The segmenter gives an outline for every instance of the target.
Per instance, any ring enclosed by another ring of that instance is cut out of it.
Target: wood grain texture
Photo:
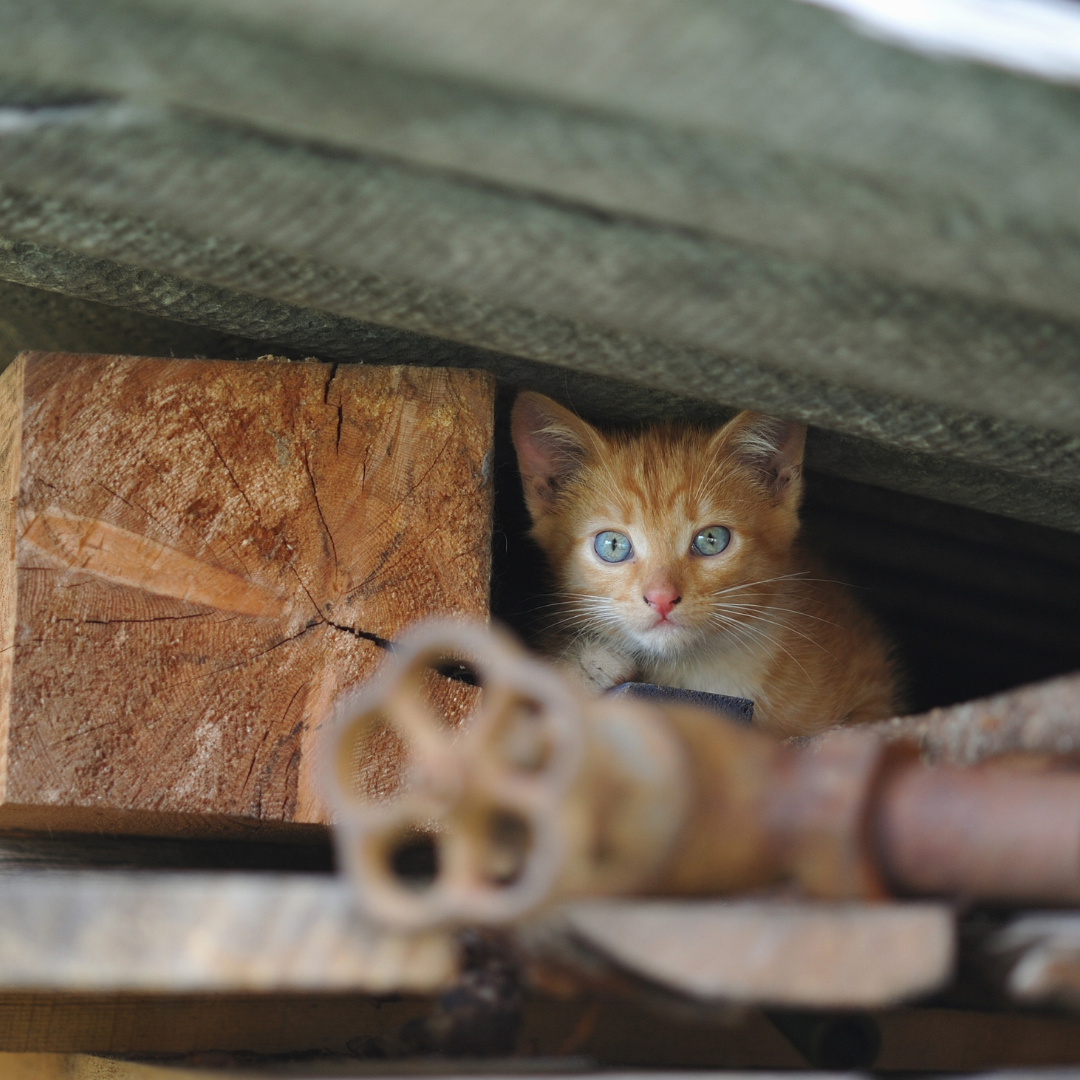
[[[1009,994],[1015,999],[1028,1005],[1068,1008],[1075,1012],[1080,1006],[1080,916],[1072,912],[1021,913],[991,938],[988,944],[988,952],[997,959],[999,969],[1006,972],[1005,983]]]
[[[286,994],[106,994],[23,992],[0,994],[0,1077],[11,1080],[10,1057],[20,1053],[43,1056],[52,1051],[112,1054],[181,1055],[217,1052],[271,1055],[325,1053],[350,1055],[349,1043],[362,1047],[372,1040],[389,1043],[405,1023],[432,1011],[432,999],[409,995],[393,1001],[354,993]],[[59,1074],[66,1080],[84,1074]]]
[[[836,904],[754,901],[662,902],[604,902],[570,905],[564,915],[576,935],[628,971],[687,996],[708,1000],[802,1008],[841,1009],[880,1008],[932,992],[947,982],[953,970],[955,950],[953,916],[948,906],[930,903]]]
[[[0,378],[0,792],[6,787],[8,738],[7,708],[11,693],[16,621],[16,571],[15,562],[17,501],[22,435],[20,417],[23,395],[24,365],[16,360]]]
[[[354,992],[380,993],[436,990],[446,986],[456,971],[456,949],[451,935],[437,932],[407,936],[383,931],[355,917],[349,885],[339,879],[305,875],[29,871],[0,881],[0,989],[106,993],[113,992],[181,993]]]
[[[972,701],[933,709],[926,713],[877,722],[869,727],[891,741],[910,741],[916,743],[927,760],[946,764],[972,765],[997,755],[1014,753],[1075,754],[1080,748],[1080,676],[1073,674],[1051,679]]]
[[[151,833],[261,833],[323,821],[311,771],[311,739],[337,696],[375,671],[391,641],[413,620],[432,614],[486,616],[490,549],[492,381],[488,375],[460,370],[260,362],[255,363],[27,353],[0,377],[4,402],[17,420],[6,428],[20,437],[14,558],[17,581],[10,679],[0,730],[7,742],[0,826]],[[448,682],[437,689],[443,709],[460,711],[471,689]],[[11,449],[0,467],[14,470]]]

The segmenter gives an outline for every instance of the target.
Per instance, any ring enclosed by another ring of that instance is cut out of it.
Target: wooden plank
[[[409,1029],[434,1009],[431,998],[407,997],[398,1000],[337,995],[88,996],[88,995],[0,994],[0,1068],[7,1062],[3,1054],[120,1054],[173,1059],[174,1066],[197,1060],[204,1067],[214,1059],[243,1073],[259,1072],[259,1055],[276,1073],[284,1064],[271,1055],[306,1055],[296,1066],[301,1076],[356,1072],[369,1075],[478,1070],[477,1060],[458,1062],[445,1058],[419,1059]],[[535,998],[527,1001],[523,1028],[514,1059],[493,1062],[483,1070],[507,1073],[574,1071],[585,1058],[612,1065],[657,1064],[724,1067],[797,1068],[806,1063],[760,1012],[702,1016],[659,1011],[644,1004],[608,999],[572,1002]],[[337,1061],[317,1060],[336,1055]]]
[[[399,1035],[409,1022],[431,1012],[431,999],[407,996],[392,1000],[353,993],[291,994],[233,994],[173,995],[5,993],[0,993],[0,1075],[9,1080],[2,1068],[5,1054],[86,1053],[157,1056],[325,1054],[350,1056],[377,1045],[400,1055]]]
[[[912,56],[857,37],[834,16],[786,1],[613,5],[587,10],[557,4],[529,20],[492,22],[485,2],[414,17],[375,6],[352,16],[245,7],[226,20],[205,6],[88,10],[76,0],[48,4],[8,3],[0,66],[13,79],[62,87],[155,103],[153,121],[121,100],[36,111],[3,139],[0,270],[13,280],[333,355],[440,356],[570,391],[556,365],[638,383],[637,402],[651,389],[780,412],[832,430],[809,441],[811,467],[1077,531],[1076,370],[1075,116],[1059,102],[1072,93],[1003,73]],[[567,41],[593,60],[567,76]],[[460,58],[485,40],[479,68]],[[327,138],[346,148],[331,156],[317,148]],[[265,29],[280,17],[297,29]]]
[[[437,932],[410,936],[383,932],[355,917],[349,888],[341,879],[307,875],[29,871],[0,879],[0,990],[52,989],[67,992],[236,992],[361,991],[375,993],[429,990],[445,985],[455,971],[455,951],[450,937]]]
[[[134,870],[213,870],[297,872],[328,874],[334,869],[334,855],[329,835],[323,842],[307,833],[291,842],[279,838],[264,842],[247,839],[207,839],[188,837],[148,837],[82,833],[48,834],[29,831],[0,836],[0,877],[22,874],[29,870],[123,869]]]
[[[0,1053],[0,1069],[6,1080],[198,1080],[213,1080],[205,1070],[174,1068],[137,1062],[123,1062],[82,1055]]]
[[[6,788],[10,726],[5,721],[5,707],[11,696],[15,651],[17,594],[15,549],[16,545],[16,511],[21,460],[22,434],[21,415],[23,400],[23,366],[15,363],[0,378],[0,792]]]
[[[317,1060],[309,1063],[273,1063],[260,1068],[249,1064],[233,1068],[212,1063],[207,1067],[188,1067],[99,1058],[83,1055],[0,1055],[0,1064],[5,1080],[225,1080],[231,1076],[248,1080],[312,1080],[316,1077],[373,1077],[387,1072],[396,1076],[458,1076],[463,1078],[490,1077],[498,1080],[555,1074],[568,1080],[595,1080],[596,1071],[581,1071],[581,1062],[575,1059],[564,1063],[548,1059],[537,1061],[526,1058],[504,1059],[491,1062],[471,1060],[414,1061],[401,1068],[379,1068],[371,1063]],[[791,1080],[787,1072],[704,1073],[696,1071],[683,1075],[677,1072],[665,1073],[665,1080],[711,1080],[722,1077],[726,1080]],[[653,1080],[654,1072],[623,1072],[617,1075],[617,1080]],[[817,1073],[803,1074],[818,1080],[830,1080],[843,1074]]]
[[[950,764],[969,765],[997,755],[1017,753],[1074,754],[1080,749],[1080,675],[1067,675],[961,704],[936,708],[924,714],[890,719],[872,724],[871,728],[887,739],[910,741],[916,744],[928,760]]]
[[[1013,919],[1001,930],[990,937],[986,944],[987,958],[1004,977],[1005,988],[1013,999],[1025,1004],[1080,1009],[1080,915],[1073,912],[1025,913]]]
[[[183,361],[29,353],[1,376],[7,401],[17,400],[21,440],[14,562],[17,572],[14,648],[2,654],[11,668],[11,692],[0,701],[0,729],[6,742],[0,827],[154,833],[261,833],[324,821],[311,772],[311,739],[337,695],[373,673],[386,644],[415,618],[437,613],[483,617],[487,610],[491,490],[487,465],[492,433],[493,380],[476,372],[349,365]],[[437,679],[438,705],[456,716],[470,699],[471,688]]]
[[[414,937],[381,931],[352,917],[350,885],[342,879],[319,875],[134,873],[30,870],[0,878],[0,990],[51,989],[70,992],[320,991],[431,989],[447,978],[454,967],[448,936],[433,933]],[[568,933],[623,970],[688,997],[706,1001],[828,1008],[876,1008],[935,990],[951,973],[954,952],[952,917],[947,906],[930,904],[835,905],[774,902],[675,902],[625,901],[567,905],[540,934],[525,927],[520,943],[543,959],[543,942]]]
[[[630,972],[682,994],[704,1000],[804,1008],[836,1009],[879,1008],[920,996],[942,987],[952,972],[955,952],[953,916],[949,906],[929,903],[829,904],[758,901],[638,901],[585,903],[567,906],[564,917],[575,935]]]
[[[510,1076],[537,1072],[575,1074],[583,1058],[605,1069],[806,1069],[807,1062],[762,1013],[753,1009],[703,1015],[601,997],[588,1003],[530,1000],[516,1057],[479,1066],[477,1062],[415,1058],[405,1047],[407,1026],[430,1011],[431,1000],[410,997],[399,1001],[329,995],[314,997],[214,995],[198,998],[92,997],[0,994],[0,1077],[23,1080],[6,1066],[48,1068],[53,1054],[71,1069],[76,1054],[124,1054],[169,1062],[169,1068],[200,1067],[202,1075],[293,1076],[449,1074]],[[996,1068],[1075,1065],[1080,1049],[1080,1020],[1069,1016],[930,1008],[915,1008],[867,1014],[882,1036],[882,1049],[874,1068],[901,1072],[971,1072]],[[114,1058],[108,1080],[145,1080],[138,1071],[122,1072]],[[94,1073],[60,1072],[63,1080]],[[294,1055],[291,1063],[276,1055]]]

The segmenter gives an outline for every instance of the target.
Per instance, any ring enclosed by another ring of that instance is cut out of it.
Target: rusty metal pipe
[[[343,705],[329,745],[327,777],[339,848],[367,914],[394,926],[505,922],[562,898],[611,895],[707,895],[746,891],[789,881],[811,896],[834,899],[878,898],[893,892],[1044,902],[1080,901],[1080,773],[985,766],[970,770],[925,767],[912,748],[857,728],[835,732],[809,749],[797,749],[696,708],[579,695],[548,666],[527,656],[508,636],[475,626],[441,625],[421,629],[391,660],[381,678]],[[480,678],[475,711],[462,728],[450,728],[425,706],[424,687],[448,659],[466,661]]]
[[[1080,777],[1074,772],[1013,768],[990,764],[968,769],[948,767],[929,768],[910,764],[895,768],[883,777],[875,801],[873,825],[874,839],[883,876],[895,892],[912,895],[952,895],[972,899],[1035,903],[1080,903]]]

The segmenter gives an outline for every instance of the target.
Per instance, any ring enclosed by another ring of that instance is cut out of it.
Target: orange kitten
[[[562,668],[599,690],[630,679],[747,698],[755,702],[755,725],[781,736],[810,734],[839,723],[866,721],[894,715],[898,692],[887,645],[870,616],[798,544],[804,426],[745,411],[716,432],[662,425],[636,433],[604,434],[543,395],[527,392],[517,397],[511,426],[534,536],[549,559],[559,588],[555,651]]]

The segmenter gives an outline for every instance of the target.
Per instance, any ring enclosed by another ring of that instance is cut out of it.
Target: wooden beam
[[[675,992],[700,1000],[796,1008],[845,1009],[880,1008],[931,993],[944,985],[952,974],[955,956],[953,913],[948,906],[928,903],[859,905],[757,901],[651,901],[581,903],[568,906],[563,915],[573,935],[624,969]]]
[[[1003,975],[1006,989],[1013,999],[1029,1005],[1057,1007],[1075,1010],[1080,1006],[1080,916],[1072,912],[1023,913],[1011,920],[998,932],[990,936],[985,945],[987,955],[984,959]]]
[[[306,833],[290,842],[277,838],[265,842],[249,839],[207,839],[195,837],[154,837],[83,833],[46,833],[27,830],[0,835],[0,876],[18,875],[28,870],[122,869],[133,870],[221,870],[331,874],[335,861],[330,837],[320,838]]]
[[[584,1058],[603,1067],[623,1069],[776,1070],[807,1069],[807,1062],[757,1009],[705,1017],[660,1010],[639,1004],[599,999],[586,1007],[551,1001],[530,1001],[517,1056],[480,1067],[476,1062],[373,1056],[374,1046],[392,1046],[401,1029],[430,1008],[430,1002],[415,999],[392,1002],[330,997],[315,998],[65,999],[40,996],[0,997],[0,1074],[7,1080],[164,1080],[168,1077],[288,1077],[444,1074],[517,1076],[555,1073],[573,1078]],[[1080,1020],[1071,1016],[923,1008],[870,1014],[883,1039],[876,1069],[901,1072],[974,1072],[998,1068],[1073,1065],[1080,1050]],[[94,1053],[144,1057],[144,1062],[89,1058]],[[29,1037],[27,1050],[8,1040],[16,1029]]]
[[[410,937],[380,931],[354,917],[349,887],[340,879],[309,875],[81,872],[28,872],[0,879],[0,991],[50,990],[67,993],[134,991],[177,994],[195,992],[379,993],[435,990],[445,985],[455,972],[455,952],[450,936],[434,932]]]
[[[331,1054],[346,1057],[377,1044],[394,1050],[401,1030],[413,1019],[427,1016],[433,1008],[431,999],[411,996],[390,1000],[355,993],[155,995],[0,992],[0,1076],[12,1080],[3,1069],[6,1054],[84,1053],[142,1055],[149,1057],[182,1057],[213,1054],[254,1055],[298,1055]]]
[[[970,765],[997,755],[1030,752],[1046,754],[1075,754],[1080,748],[1080,676],[1068,675],[969,702],[933,709],[923,714],[877,722],[871,727],[887,739],[915,742],[928,759],[950,764]]]
[[[43,989],[73,993],[158,992],[382,992],[437,988],[454,967],[449,937],[433,933],[414,938],[379,931],[350,917],[350,886],[342,879],[318,875],[140,873],[28,870],[0,878],[0,991]],[[714,1004],[748,1003],[789,1007],[876,1008],[931,992],[950,976],[954,950],[951,912],[945,906],[929,904],[840,905],[734,901],[669,902],[629,901],[575,904],[560,910],[543,929],[522,928],[521,949],[543,961],[546,943],[570,937],[589,951],[576,986],[588,990],[598,965],[621,970],[687,998]]]
[[[296,16],[283,7],[222,10],[198,3],[87,12],[76,0],[5,1],[0,71],[55,102],[6,134],[0,152],[0,274],[12,280],[333,356],[469,363],[553,390],[567,369],[635,386],[598,404],[612,418],[649,389],[666,392],[655,411],[694,410],[685,398],[784,412],[824,430],[810,441],[809,463],[830,473],[1080,531],[1076,358],[1079,354],[1075,126],[1069,91],[1012,75],[913,56],[859,37],[831,14],[780,1],[537,7],[522,24],[493,20],[483,0],[430,11],[423,4]],[[122,102],[56,106],[61,86],[154,102],[153,120]],[[592,59],[568,76],[563,49],[572,40]]]
[[[262,835],[325,821],[312,772],[311,743],[338,695],[375,671],[389,642],[415,619],[434,614],[482,617],[486,614],[490,549],[492,379],[460,370],[25,354],[0,377],[6,449],[0,452],[0,479],[15,496],[0,503],[0,541],[8,553],[0,575],[0,736],[0,827],[145,833]],[[449,717],[460,716],[475,690],[434,676],[430,692]]]

